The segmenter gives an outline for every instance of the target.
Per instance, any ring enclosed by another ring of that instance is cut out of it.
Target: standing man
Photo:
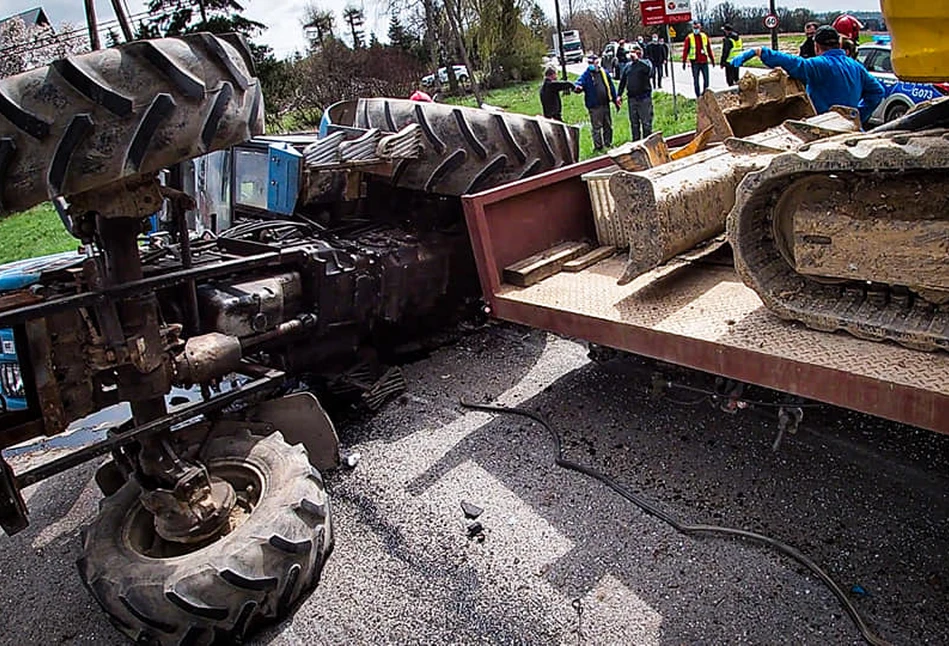
[[[840,47],[840,36],[832,26],[824,25],[816,30],[814,40],[817,56],[807,59],[761,47],[749,50],[734,60],[732,65],[739,66],[754,56],[759,56],[764,64],[770,68],[782,67],[790,77],[806,82],[807,92],[818,114],[826,113],[834,104],[859,109],[861,120],[865,123],[884,97],[884,89],[880,82],[870,75],[864,66],[848,56]]]
[[[663,69],[666,63],[668,51],[664,43],[659,40],[658,34],[653,34],[650,41],[645,48],[645,58],[649,60],[653,68],[652,85],[653,88],[662,88]]]
[[[683,69],[686,69],[687,62],[691,64],[694,89],[696,98],[700,97],[702,92],[709,88],[709,65],[715,65],[714,56],[709,37],[702,29],[701,21],[695,20],[692,24],[692,33],[688,34],[684,41],[682,60]],[[700,91],[699,75],[704,79],[704,88]]]
[[[599,58],[594,54],[588,57],[588,67],[577,80],[573,90],[578,93],[583,92],[585,105],[590,115],[594,152],[600,152],[612,146],[612,119],[610,111],[610,104],[616,105],[616,110],[620,110],[621,102],[612,79],[607,71],[601,67]]]
[[[799,56],[802,58],[812,58],[816,55],[814,41],[814,36],[819,24],[815,22],[808,22],[805,26],[805,32],[806,38],[799,48]]]
[[[618,42],[613,61],[612,72],[614,78],[619,78],[622,73],[622,71],[628,61],[628,54],[627,45],[625,39],[620,39]]]
[[[653,67],[650,61],[643,57],[643,52],[640,45],[634,43],[630,55],[630,63],[626,66],[620,79],[619,93],[621,97],[624,89],[628,90],[628,106],[632,140],[637,141],[650,135],[652,131],[653,112],[651,80],[653,73]]]
[[[725,72],[726,83],[730,86],[737,85],[739,77],[739,70],[730,63],[742,53],[743,49],[743,43],[738,33],[734,31],[730,24],[723,25],[724,36],[721,59],[721,66]]]
[[[545,76],[544,81],[540,89],[540,98],[543,111],[543,116],[547,118],[562,121],[562,105],[560,93],[564,91],[571,91],[574,86],[570,81],[557,81],[557,70],[552,66],[548,66],[545,70]]]

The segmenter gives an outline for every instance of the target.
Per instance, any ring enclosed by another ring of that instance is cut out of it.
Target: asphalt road
[[[593,480],[552,466],[551,443],[540,428],[524,419],[463,410],[459,397],[524,406],[546,413],[563,436],[567,456],[603,472],[684,519],[728,524],[765,533],[792,543],[832,573],[874,629],[893,644],[949,644],[947,553],[949,549],[949,438],[826,407],[808,409],[801,429],[772,453],[777,421],[771,408],[753,408],[731,415],[704,403],[674,402],[654,393],[654,376],[705,387],[711,378],[631,357],[593,365],[581,344],[514,326],[490,325],[405,368],[410,391],[374,417],[352,419],[340,425],[341,442],[362,454],[357,467],[329,475],[338,540],[320,585],[290,619],[254,637],[260,645],[319,644],[858,644],[860,636],[826,588],[798,565],[765,548],[728,539],[683,537]],[[99,495],[88,464],[27,490],[32,526],[14,538],[0,537],[0,573],[3,577],[0,641],[10,644],[123,643],[82,587],[75,570],[80,528],[94,516]],[[468,538],[462,500],[482,506],[483,541]],[[774,394],[755,390],[745,396],[771,400]],[[37,456],[16,458],[17,470]]]

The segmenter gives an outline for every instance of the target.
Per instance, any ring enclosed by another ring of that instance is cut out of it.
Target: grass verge
[[[0,220],[0,263],[5,263],[26,258],[40,256],[75,249],[81,244],[67,232],[53,206],[49,203],[44,203],[26,211],[12,215]]]

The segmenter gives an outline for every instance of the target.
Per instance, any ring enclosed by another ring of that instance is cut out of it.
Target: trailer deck
[[[625,251],[578,273],[561,272],[526,288],[503,283],[503,267],[561,242],[595,238],[593,214],[582,174],[611,165],[609,158],[601,157],[463,198],[483,292],[493,316],[731,378],[944,433],[949,433],[949,354],[924,353],[892,344],[864,341],[843,333],[822,333],[778,318],[766,309],[754,291],[744,285],[731,266],[728,245],[718,251],[678,258],[624,286],[616,285],[625,265]]]

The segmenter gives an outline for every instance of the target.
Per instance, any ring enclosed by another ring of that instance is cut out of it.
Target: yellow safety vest
[[[690,42],[689,57],[689,61],[694,61],[697,55],[697,51],[695,35],[694,33],[689,33],[686,38],[686,42]],[[708,48],[708,37],[703,31],[701,34],[702,47],[700,51],[707,52]]]
[[[743,43],[740,37],[733,40],[733,45],[726,62],[730,63],[737,57],[742,54],[743,48]]]

